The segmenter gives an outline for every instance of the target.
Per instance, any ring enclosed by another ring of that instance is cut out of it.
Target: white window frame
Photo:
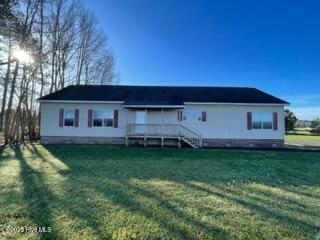
[[[92,127],[95,128],[113,128],[114,126],[114,110],[112,109],[93,109],[92,114]],[[112,118],[95,118],[95,111],[110,111]],[[97,119],[101,119],[102,121],[102,126],[95,126],[94,124],[94,120]],[[104,120],[108,119],[112,119],[112,125],[110,126],[106,126],[105,127],[104,122]]]
[[[191,122],[195,123],[202,122],[202,111],[198,110],[186,110],[182,111],[182,122],[186,122],[186,123],[188,122],[193,123]],[[196,114],[198,115],[198,119],[197,120],[193,119],[188,119],[187,114]]]
[[[71,127],[71,128],[75,126],[75,109],[64,109],[63,120],[63,126],[66,127]],[[73,113],[73,125],[71,126],[65,125],[66,113],[66,111],[72,111]]]
[[[272,112],[264,111],[254,111],[256,112],[252,112],[252,130],[259,130],[257,131],[266,130],[272,130],[273,128],[273,114]],[[261,128],[254,128],[255,118],[259,118],[259,120],[256,120],[256,122],[260,121],[261,123]],[[271,127],[269,128],[264,128],[264,124],[266,123],[270,123],[271,121]],[[268,116],[268,120],[267,118],[266,116]]]

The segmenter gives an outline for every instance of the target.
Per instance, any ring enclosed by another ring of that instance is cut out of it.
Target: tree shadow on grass
[[[149,219],[156,222],[170,233],[174,238],[183,239],[196,239],[200,236],[207,238],[222,239],[230,239],[230,235],[221,228],[220,227],[202,222],[198,219],[188,214],[171,203],[157,192],[149,190],[141,186],[131,183],[127,180],[119,180],[117,185],[115,185],[113,189],[117,189],[116,198],[113,190],[111,195],[106,189],[96,189],[105,195],[104,196],[123,208],[136,213],[142,214]],[[141,201],[148,202],[143,204]]]
[[[5,146],[4,147],[0,147],[0,167],[4,165],[9,161],[13,158],[12,157],[9,152],[10,151],[7,151],[5,150],[9,148]]]
[[[49,204],[53,196],[50,190],[46,186],[43,180],[42,173],[38,172],[31,168],[24,157],[20,147],[16,147],[14,150],[16,158],[18,159],[21,167],[20,177],[23,185],[23,196],[27,205],[29,213],[29,217],[35,225],[32,227],[51,227],[52,232],[44,233],[40,233],[40,239],[58,239],[58,236],[54,229],[53,230],[52,213]]]
[[[292,193],[302,196],[307,197],[313,199],[320,199],[320,192],[316,193],[307,192],[302,190],[298,190],[287,187],[284,187],[285,190]]]
[[[246,189],[245,194],[249,194],[249,192],[254,192],[254,196],[250,196],[251,201],[252,200],[256,200],[256,202],[264,203],[266,205],[271,202],[279,201],[282,202],[286,203],[286,205],[281,207],[285,210],[291,210],[301,214],[306,214],[310,216],[313,216],[320,219],[320,210],[319,212],[315,212],[311,210],[308,209],[308,204],[305,203],[300,200],[291,198],[287,196],[277,194],[273,192],[265,190],[257,189],[258,188],[248,187],[250,188]],[[301,194],[295,193],[284,188],[281,188],[281,191],[288,193],[293,194],[300,197],[307,198]],[[227,190],[226,191],[232,194],[236,195],[237,193],[236,191],[232,191],[232,188],[227,188]],[[309,200],[315,200],[318,198],[314,197]],[[320,203],[320,198],[319,201]]]
[[[67,165],[74,175],[82,173],[81,168],[85,169],[85,174],[99,174],[103,175],[108,174],[108,178],[115,179],[121,178],[121,173],[125,177],[145,179],[160,178],[163,180],[176,181],[200,181],[208,183],[215,183],[219,182],[226,183],[231,182],[234,180],[244,182],[253,182],[265,184],[271,186],[320,186],[320,181],[317,176],[319,171],[319,163],[314,156],[320,157],[320,153],[298,153],[276,152],[253,152],[238,150],[214,150],[194,151],[190,149],[179,150],[169,149],[162,150],[156,149],[151,149],[147,150],[139,148],[114,148],[107,146],[98,146],[92,145],[86,146],[72,145],[49,145],[44,148],[58,159]],[[227,151],[229,156],[224,156]]]
[[[117,184],[108,189],[103,185],[96,184],[93,189],[103,195],[114,203],[122,208],[142,215],[151,220],[156,222],[172,235],[180,239],[196,239],[196,236],[191,234],[189,229],[184,228],[187,226],[197,230],[199,234],[206,234],[206,236],[218,236],[222,239],[229,238],[227,233],[217,226],[208,225],[191,216],[189,216],[181,210],[172,205],[163,198],[160,195],[129,183],[127,177],[116,180]],[[72,170],[60,171],[63,176],[67,178],[67,183],[70,187],[74,186],[89,187],[88,185],[90,178],[91,171],[85,171],[86,177],[83,181],[80,176],[84,176],[82,170],[77,169],[73,173]],[[164,213],[159,215],[154,214],[154,209],[150,209],[145,205],[138,202],[136,198],[139,196],[147,198],[149,201],[156,202],[159,204],[160,213]],[[85,196],[83,191],[79,199],[81,205],[88,210],[87,212],[92,212],[85,200],[93,196]],[[66,210],[77,216],[83,216],[83,210],[77,208]],[[178,222],[173,222],[165,215],[170,215],[179,220]],[[65,196],[65,198],[72,197],[72,192],[68,191]],[[90,225],[98,229],[96,222],[92,222]],[[33,150],[34,153],[38,155],[42,155],[40,151]],[[113,181],[113,179],[108,177],[105,179]],[[128,193],[134,191],[134,196]],[[41,160],[46,160],[43,155]],[[87,218],[89,223],[91,218]]]
[[[33,227],[51,227],[51,232],[47,233],[40,233],[40,239],[68,239],[68,236],[59,234],[57,228],[61,229],[64,226],[58,226],[53,223],[53,216],[58,213],[53,213],[53,210],[59,210],[67,214],[72,218],[79,219],[88,227],[93,230],[100,239],[110,239],[109,235],[101,231],[102,228],[99,219],[96,219],[96,209],[90,207],[87,199],[92,196],[83,194],[81,200],[77,202],[71,201],[76,196],[72,195],[73,190],[77,188],[78,184],[76,181],[71,186],[69,181],[65,184],[69,185],[69,192],[65,193],[65,196],[58,196],[53,193],[44,181],[44,173],[40,170],[36,171],[30,166],[21,149],[18,147],[12,150],[14,150],[15,155],[19,162],[21,167],[20,177],[23,185],[23,196],[29,211],[28,216],[34,224]],[[36,155],[37,159],[33,161],[40,160],[45,164],[49,164],[55,171],[61,170],[50,162],[46,160],[46,156],[42,155],[40,151],[35,151],[36,147],[34,148],[27,147],[27,149]],[[82,211],[84,207],[88,211]],[[81,231],[81,229],[76,229],[76,231]],[[58,223],[63,224],[63,221]]]
[[[190,184],[189,181],[197,181],[216,186],[218,183],[225,184],[237,177],[243,183],[255,182],[270,186],[276,186],[280,188],[287,186],[298,186],[302,185],[313,186],[319,185],[319,181],[311,177],[301,169],[303,159],[305,164],[314,164],[315,160],[295,158],[293,154],[291,159],[272,160],[275,154],[266,154],[266,160],[257,153],[251,155],[241,152],[233,153],[239,161],[224,159],[222,153],[218,151],[219,159],[210,160],[212,154],[190,151],[183,152],[169,151],[167,155],[159,151],[153,151],[147,152],[140,149],[133,153],[132,149],[117,149],[89,146],[78,147],[64,146],[50,146],[46,148],[50,153],[68,166],[69,170],[59,171],[63,176],[67,177],[70,185],[75,186],[80,183],[82,178],[96,190],[115,203],[123,208],[136,213],[140,213],[157,222],[171,233],[175,237],[184,239],[193,237],[184,226],[193,226],[207,234],[217,235],[223,238],[230,238],[227,232],[218,227],[201,222],[198,218],[187,215],[184,211],[177,208],[156,192],[145,189],[130,183],[129,179],[138,179],[142,181],[153,179],[158,179],[162,181],[171,181],[199,191],[206,191],[207,193],[238,204],[249,210],[258,214],[263,218],[269,218],[278,223],[311,232],[316,232],[318,227],[303,220],[276,212],[268,208],[266,203],[250,196],[243,199],[228,189],[223,189],[215,191]],[[135,198],[140,196],[158,203],[159,208],[168,215],[156,214],[145,205],[140,203]],[[110,191],[103,186],[93,183],[98,180],[115,182],[119,184],[112,185]],[[180,226],[174,226],[173,221],[166,216],[171,216],[181,221]],[[288,165],[293,167],[287,175],[284,171]],[[271,194],[265,194],[266,199],[272,199],[276,197]],[[294,175],[299,173],[300,169],[300,180],[295,180]],[[290,209],[298,214],[305,212],[295,209]],[[74,215],[81,215],[74,209]],[[254,162],[246,162],[248,157]],[[266,174],[266,170],[272,173],[270,176]],[[241,164],[245,164],[245,168],[241,168]],[[272,163],[278,164],[275,168]],[[275,175],[279,181],[274,180]],[[79,148],[83,152],[77,152]]]
[[[5,147],[6,146],[0,146],[0,155],[1,157],[4,151]]]
[[[224,187],[217,185],[214,186],[215,190],[213,188],[209,188],[197,185],[190,183],[184,183],[185,185],[198,191],[203,191],[209,194],[215,195],[219,197],[241,205],[248,209],[254,212],[258,213],[264,218],[271,218],[275,220],[280,224],[289,224],[293,227],[299,227],[304,230],[308,232],[312,232],[316,233],[318,231],[318,227],[316,224],[312,224],[308,222],[294,218],[273,210],[267,207],[269,202],[257,201],[248,195],[240,196],[239,197],[239,193],[232,193],[229,188]],[[271,194],[268,198],[272,198]]]
[[[62,170],[54,164],[50,161],[49,162],[48,156],[47,156],[39,151],[37,146],[33,144],[28,144],[24,146],[31,152],[37,156],[42,162],[50,165],[50,167],[54,169],[54,170],[58,172]]]

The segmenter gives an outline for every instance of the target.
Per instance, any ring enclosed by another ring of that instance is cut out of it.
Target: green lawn
[[[314,239],[320,230],[320,153],[223,150],[213,150],[133,148],[100,146],[80,146],[76,145],[54,146],[28,145],[22,149],[18,148],[13,150],[9,148],[0,150],[0,224],[2,228],[0,238],[33,239],[143,239]],[[35,226],[52,227],[52,232],[39,235],[32,233],[9,233],[2,230],[8,226]]]
[[[320,148],[320,136],[308,135],[286,135],[285,140],[286,144],[290,146],[291,145],[297,146],[318,147]]]

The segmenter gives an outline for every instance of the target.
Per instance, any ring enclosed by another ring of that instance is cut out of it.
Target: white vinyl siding
[[[195,132],[202,135],[202,138],[229,139],[284,139],[284,105],[267,106],[261,105],[252,105],[194,104],[186,104],[184,111],[195,111],[200,113],[206,110],[207,118],[207,122],[182,122],[181,124],[189,128]],[[125,137],[127,129],[127,123],[135,123],[135,111],[123,108],[121,104],[111,103],[60,103],[41,103],[41,127],[40,125],[41,136],[72,136],[95,137]],[[277,112],[278,116],[278,131],[261,131],[257,130],[251,131],[247,131],[247,112],[268,112],[270,113]],[[119,110],[119,117],[118,128],[110,127],[88,127],[88,110],[100,109]],[[161,110],[157,111],[147,110],[145,122],[150,123],[179,124],[177,114],[178,109],[173,110],[164,110],[162,122],[162,117]],[[72,127],[65,128],[59,127],[59,109],[79,109],[79,127],[76,128]]]

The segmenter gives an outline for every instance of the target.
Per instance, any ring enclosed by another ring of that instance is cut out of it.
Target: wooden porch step
[[[181,138],[183,141],[189,145],[194,148],[198,148],[201,146],[198,146],[193,143],[187,139],[185,138]]]
[[[161,139],[161,145],[163,148],[165,139],[174,139],[178,140],[178,146],[181,147],[181,141],[185,142],[188,145],[194,148],[202,148],[202,137],[198,134],[190,129],[180,124],[128,124],[127,126],[126,143],[127,147],[129,144],[129,139],[139,138],[144,140],[144,146],[147,146],[148,139]]]

